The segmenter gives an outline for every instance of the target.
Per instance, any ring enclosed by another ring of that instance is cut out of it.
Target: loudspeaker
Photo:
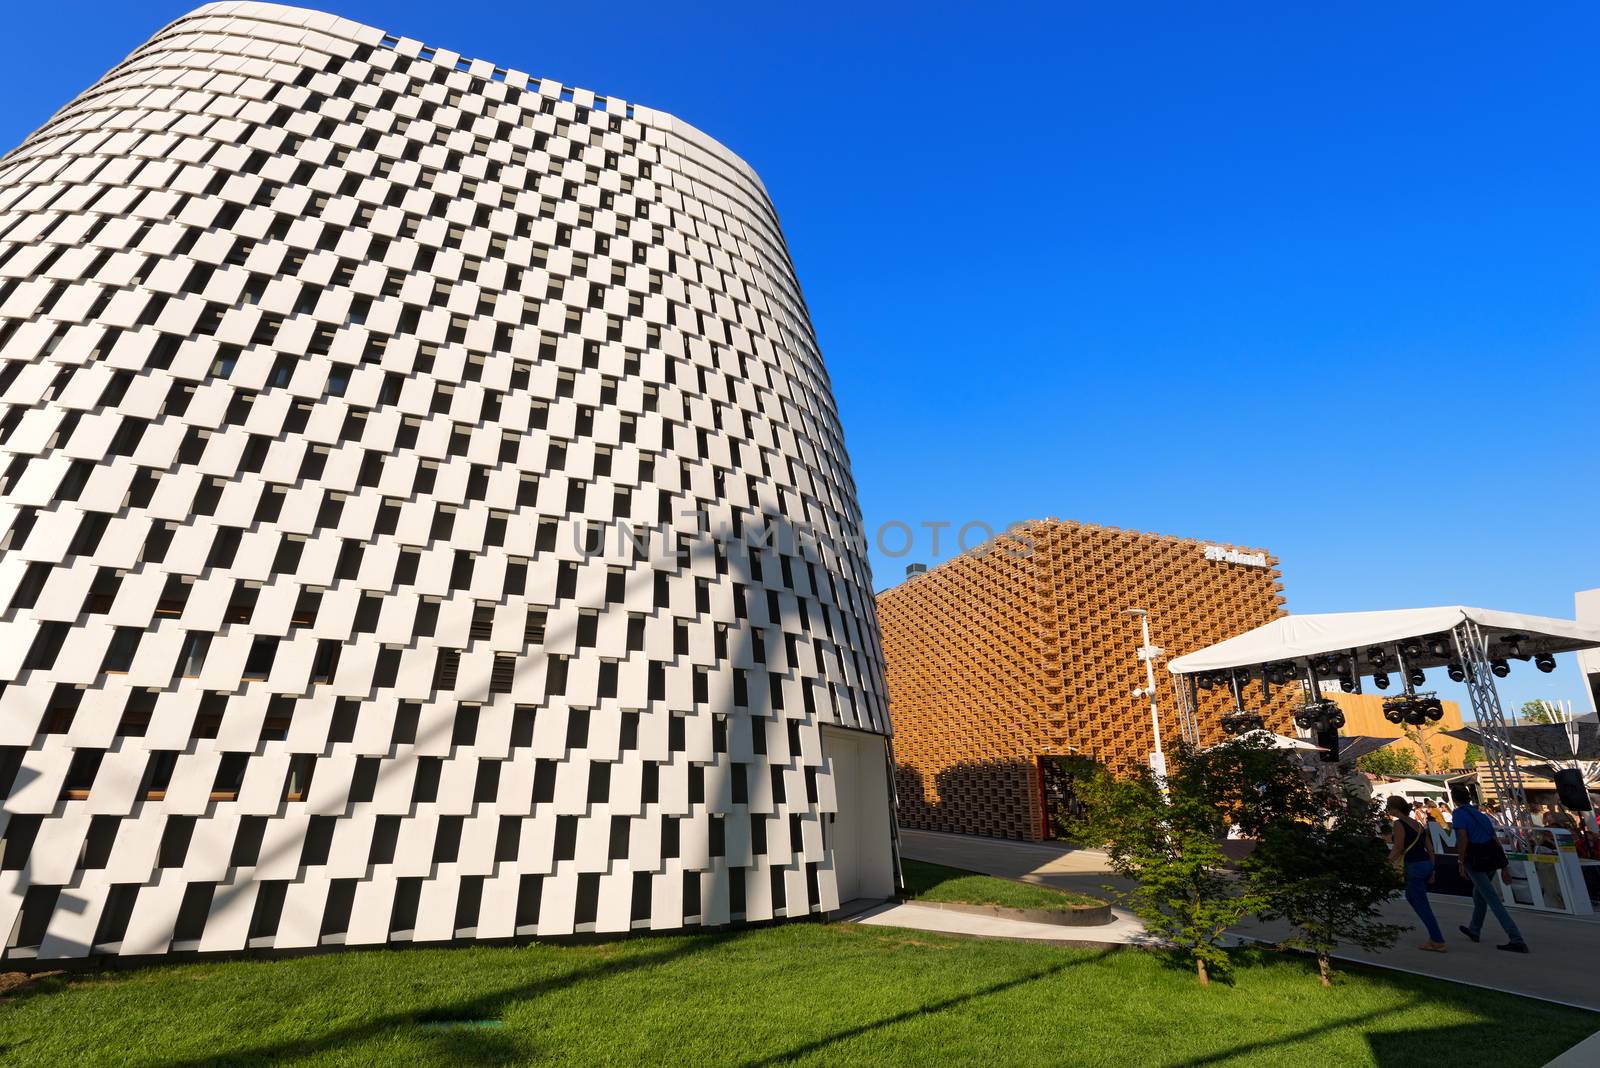
[[[1553,778],[1561,805],[1571,810],[1581,812],[1591,811],[1592,805],[1580,772],[1574,769],[1560,769],[1555,771]]]
[[[1319,760],[1323,762],[1338,762],[1341,745],[1341,741],[1337,727],[1330,727],[1317,731],[1315,737],[1315,743],[1328,751],[1319,754]]]

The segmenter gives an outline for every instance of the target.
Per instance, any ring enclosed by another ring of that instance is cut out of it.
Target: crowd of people
[[[1531,807],[1530,817],[1535,828],[1558,828],[1570,831],[1575,849],[1581,858],[1600,860],[1600,837],[1571,812],[1562,807],[1539,804]],[[1431,823],[1447,828],[1453,828],[1452,806],[1448,801],[1428,799],[1410,801],[1408,816],[1415,824],[1424,827]],[[1508,809],[1495,812],[1494,818],[1501,823],[1510,823],[1513,818]]]

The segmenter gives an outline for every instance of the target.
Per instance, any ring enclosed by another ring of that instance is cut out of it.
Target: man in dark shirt
[[[1451,791],[1456,807],[1452,815],[1452,826],[1457,838],[1459,872],[1473,884],[1473,912],[1469,924],[1459,928],[1474,943],[1479,941],[1486,910],[1491,911],[1510,941],[1496,948],[1506,951],[1526,954],[1530,950],[1492,883],[1499,873],[1473,870],[1468,863],[1469,843],[1485,843],[1496,838],[1495,822],[1476,808],[1466,788],[1457,784]]]

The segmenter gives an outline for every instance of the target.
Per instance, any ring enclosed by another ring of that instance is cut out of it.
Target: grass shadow
[[[654,967],[718,948],[738,932],[715,932],[689,937],[660,951],[601,961],[587,967],[515,985],[467,999],[436,1004],[389,1014],[336,1028],[314,1036],[262,1044],[242,1050],[162,1061],[170,1068],[235,1063],[243,1064],[274,1063],[307,1057],[368,1041],[392,1030],[431,1021],[499,1019],[512,1005],[534,999],[558,989]],[[434,1030],[429,1036],[443,1054],[474,1062],[503,1063],[526,1061],[527,1052],[508,1031],[465,1028]]]
[[[1108,949],[1062,962],[1042,969],[888,1016],[878,1020],[841,1030],[773,1055],[741,1063],[743,1068],[763,1068],[792,1061],[823,1050],[842,1041],[924,1016],[936,1014],[984,997],[1004,992],[1059,973],[1071,967],[1097,962],[1118,951]]]
[[[1330,1020],[1288,1035],[1277,1035],[1242,1044],[1217,1052],[1175,1063],[1173,1068],[1203,1068],[1210,1065],[1236,1062],[1253,1054],[1289,1043],[1300,1042],[1328,1032],[1404,1013],[1415,1007],[1416,1001],[1406,1001],[1392,1006],[1349,1017]],[[1404,1062],[1387,1062],[1393,1065],[1413,1065],[1435,1063],[1448,1063],[1449,1058],[1418,1057]]]

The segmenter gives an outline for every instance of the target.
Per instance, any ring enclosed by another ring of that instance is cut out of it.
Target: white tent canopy
[[[1260,728],[1238,735],[1238,741],[1259,739],[1265,741],[1271,749],[1282,750],[1326,752],[1324,748],[1310,741],[1281,735]]]
[[[1583,625],[1568,620],[1460,606],[1365,612],[1289,615],[1198,651],[1174,659],[1167,665],[1173,674],[1190,674],[1256,667],[1260,665],[1342,653],[1372,646],[1444,635],[1468,619],[1477,624],[1495,656],[1506,655],[1507,639],[1518,639],[1522,655],[1565,652],[1600,647],[1600,627]],[[1412,659],[1414,667],[1441,667],[1453,658],[1428,654]]]
[[[1409,797],[1425,796],[1442,798],[1448,794],[1442,785],[1410,778],[1402,778],[1395,781],[1377,784],[1372,787],[1372,797],[1379,798],[1394,795]]]

